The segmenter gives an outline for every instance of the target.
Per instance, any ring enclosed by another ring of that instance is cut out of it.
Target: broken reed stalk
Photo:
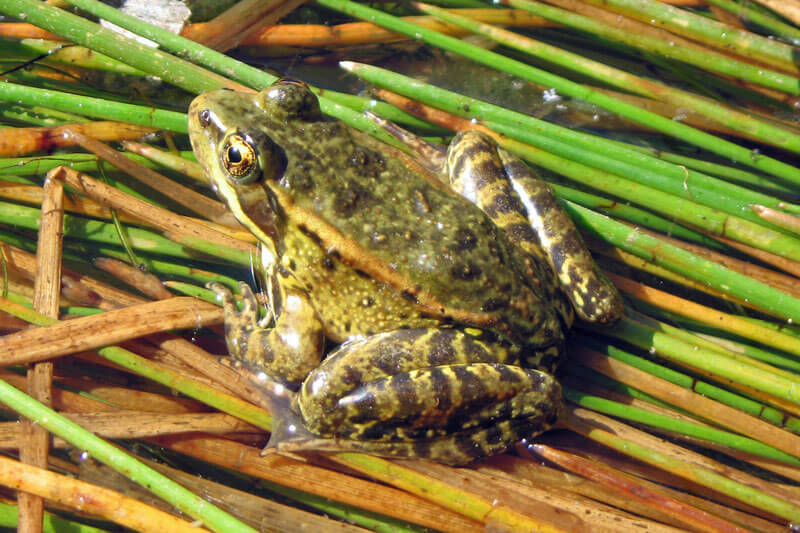
[[[42,210],[42,215],[37,248],[37,266],[34,290],[34,309],[39,312],[54,319],[58,319],[59,315],[63,234],[64,196],[63,186],[56,180],[45,180]],[[50,442],[50,436],[47,431],[28,420],[23,420],[20,426],[22,441],[22,445],[19,451],[20,461],[41,468],[47,468]],[[52,394],[53,362],[44,361],[31,365],[28,370],[28,391],[30,395],[49,407],[52,403]],[[22,492],[18,495],[19,517],[19,530],[28,533],[41,532],[44,509],[44,501],[38,496]]]
[[[198,328],[208,325],[220,325],[223,321],[223,312],[219,307],[190,298],[178,297],[170,299],[132,306],[92,316],[82,317],[37,328],[30,329],[0,337],[0,353],[6,354],[0,359],[2,366],[33,362],[97,348],[154,333],[176,329]]]
[[[70,131],[74,132],[83,130],[87,134],[101,140],[134,140],[155,131],[151,128],[134,125],[124,122],[112,122],[104,121],[84,124],[71,124],[54,127],[16,128],[0,131],[0,156],[7,157],[21,156],[40,151],[51,151],[60,147],[76,146],[76,142],[66,134]]]
[[[212,49],[225,51],[237,46],[250,35],[273,25],[279,20],[299,6],[307,0],[275,0],[266,2],[262,0],[244,0],[235,4],[210,21],[205,23],[195,24],[183,30],[183,35]]]
[[[207,240],[216,244],[237,250],[245,251],[249,253],[254,251],[253,246],[236,238],[232,238],[210,226],[207,222],[184,216],[179,215],[127,194],[114,187],[105,184],[85,174],[74,171],[66,167],[58,167],[49,173],[47,177],[63,180],[67,185],[106,206],[115,208],[139,219],[149,220],[150,225],[162,231],[178,234],[186,234]],[[180,187],[170,180],[159,176],[167,187],[167,182],[172,183],[171,188]],[[213,202],[218,207],[222,206],[217,202]],[[187,198],[183,200],[190,201],[194,198]],[[204,197],[206,201],[211,202],[209,198]],[[252,242],[252,236],[247,240]],[[144,168],[137,168],[138,172]]]
[[[137,178],[150,187],[195,213],[213,221],[228,220],[230,215],[221,203],[193,190],[178,184],[174,180],[170,180],[153,170],[138,164],[96,139],[75,131],[70,131],[66,134],[71,137],[82,147],[107,161],[116,167]]]

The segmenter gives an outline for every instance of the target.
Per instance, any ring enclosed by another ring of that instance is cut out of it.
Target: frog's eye
[[[306,120],[317,120],[322,118],[318,100],[306,84],[300,81],[289,78],[284,78],[273,84],[264,94],[266,99],[277,105],[278,108],[287,114],[287,118],[298,118]]]
[[[235,181],[240,184],[244,184],[251,183],[259,179],[262,175],[262,171],[259,165],[258,151],[252,140],[247,136],[240,133],[233,133],[226,138],[222,146],[222,150],[220,155],[222,165],[227,174]]]

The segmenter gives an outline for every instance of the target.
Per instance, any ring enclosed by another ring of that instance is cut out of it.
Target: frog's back
[[[516,249],[484,213],[468,201],[438,185],[436,179],[391,149],[380,149],[339,122],[315,122],[296,129],[282,146],[287,158],[286,169],[278,182],[304,214],[314,214],[352,242],[354,246],[335,246],[299,220],[298,225],[308,238],[318,240],[328,252],[323,260],[329,266],[335,262],[353,270],[348,274],[393,287],[392,291],[380,291],[381,309],[398,320],[409,314],[407,306],[392,301],[399,298],[424,315],[433,316],[440,320],[464,323],[495,330],[514,341],[526,343],[537,336],[547,336],[541,324],[555,321],[554,314],[535,281],[543,276],[540,266]],[[298,269],[294,274],[301,279],[304,274]]]

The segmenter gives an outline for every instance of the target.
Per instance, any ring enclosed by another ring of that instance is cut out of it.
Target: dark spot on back
[[[372,202],[372,197],[371,193],[355,182],[349,181],[339,188],[336,192],[336,196],[334,206],[336,213],[343,217],[348,217],[357,211],[367,208]]]
[[[490,312],[498,310],[507,307],[509,303],[508,299],[503,297],[494,297],[486,300],[481,307],[481,311],[486,312]]]
[[[474,249],[477,243],[477,238],[473,232],[469,228],[459,227],[454,234],[455,243],[452,247],[454,251],[466,251]]]
[[[469,281],[473,280],[481,275],[481,271],[480,267],[470,263],[455,264],[451,269],[451,274],[454,278]]]

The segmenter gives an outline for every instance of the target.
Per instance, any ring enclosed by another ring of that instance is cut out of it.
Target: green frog
[[[225,307],[227,344],[235,365],[259,383],[276,421],[270,446],[285,449],[357,450],[378,455],[423,458],[456,465],[502,451],[519,440],[535,436],[556,424],[562,402],[561,388],[553,374],[564,354],[564,335],[576,315],[589,322],[612,323],[622,314],[619,293],[598,271],[573,224],[548,188],[523,163],[474,130],[458,134],[446,150],[416,148],[427,157],[413,157],[322,115],[316,96],[302,83],[284,79],[256,94],[219,90],[196,97],[189,110],[189,132],[195,154],[219,197],[259,242],[268,316],[259,320],[257,302],[247,284],[241,284],[243,307],[239,312],[228,289],[213,285]]]

